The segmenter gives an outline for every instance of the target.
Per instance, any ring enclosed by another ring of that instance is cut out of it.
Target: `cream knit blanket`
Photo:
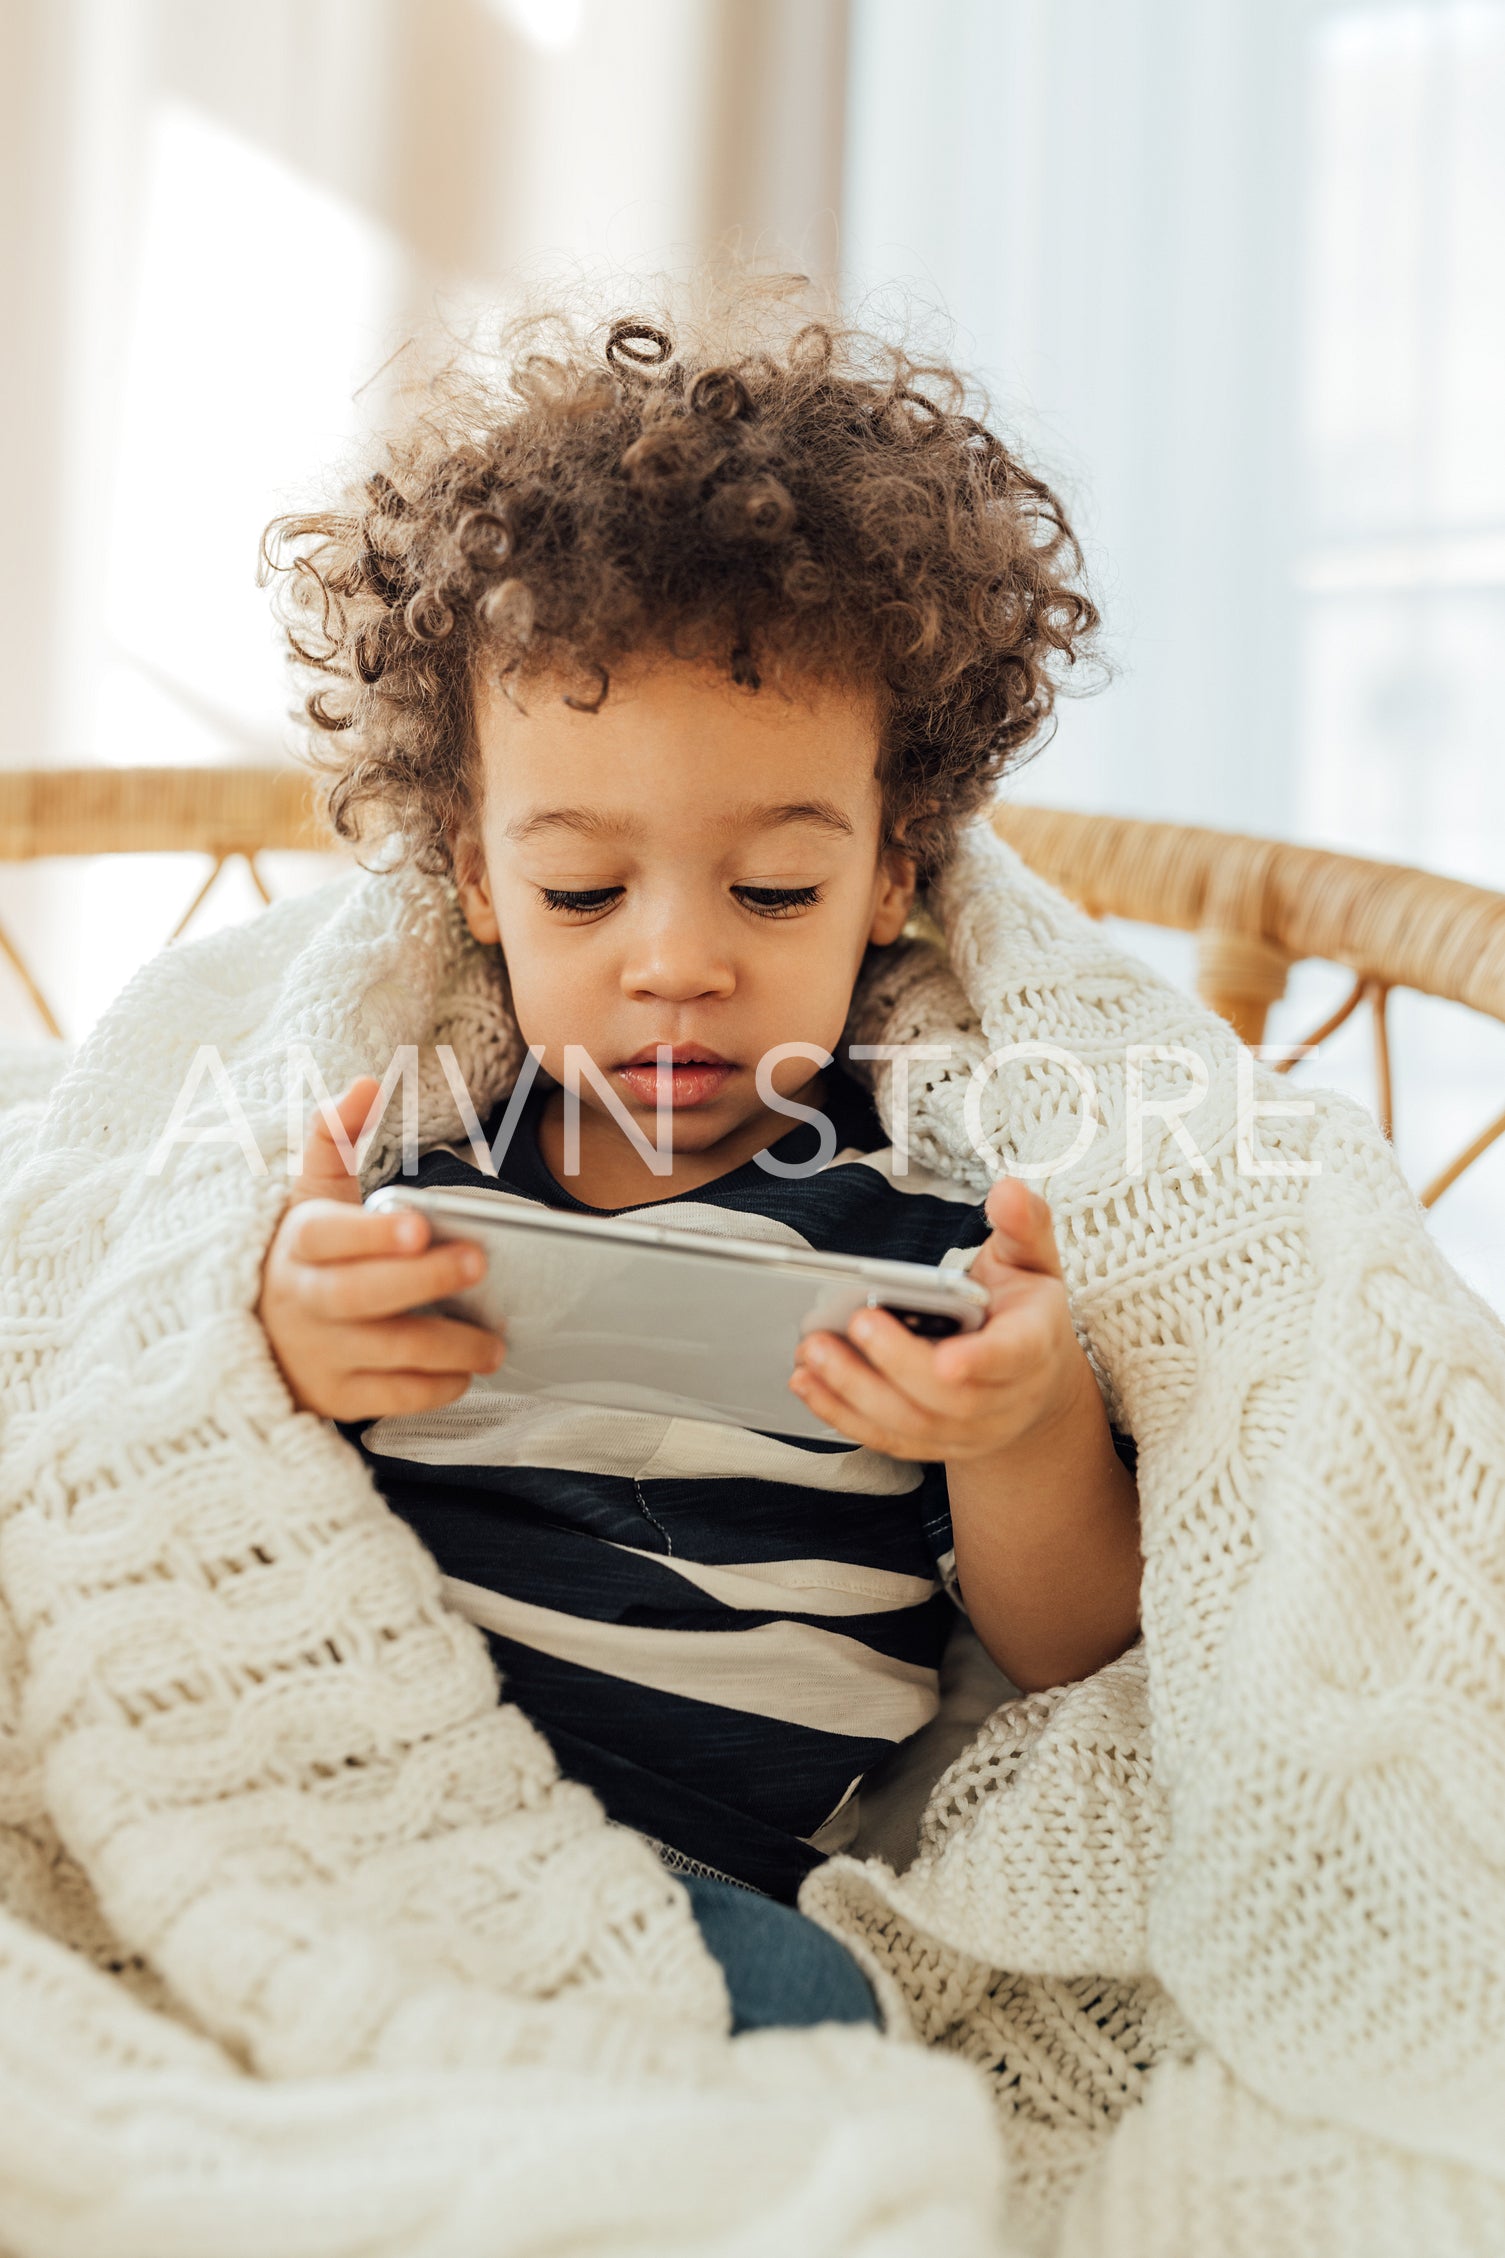
[[[411,877],[356,881],[155,960],[40,1103],[0,1123],[4,1282],[0,1542],[0,2247],[28,2258],[346,2258],[366,2254],[770,2252],[1131,2254],[1493,2252],[1505,2246],[1505,1337],[1441,1260],[1377,1130],[1343,1102],[1239,1124],[1239,1053],[1228,1030],[1141,968],[979,831],[934,902],[951,962],[920,946],[891,958],[858,1001],[858,1038],[953,1047],[913,1076],[916,1160],[982,1185],[974,1128],[1008,1165],[1055,1162],[1077,1139],[1086,1070],[1101,1126],[1049,1186],[1080,1329],[1140,1454],[1146,1554],[1144,1646],[1090,1682],[1002,1710],[938,1788],[909,1874],[837,1861],[807,1884],[808,1908],[844,1932],[929,2051],[849,2031],[725,2041],[725,1997],[677,1889],[636,1839],[608,1825],[497,1690],[480,1636],[442,1607],[436,1570],[332,1429],[292,1411],[252,1314],[262,1253],[283,1201],[289,1074],[305,1046],[331,1089],[420,1044],[422,1141],[461,1130],[435,1045],[448,1044],[481,1113],[506,1089],[519,1052],[494,961],[468,941],[443,888]],[[224,1058],[187,1118],[219,1136],[149,1164],[202,1043]],[[226,1116],[230,1092],[270,1170],[253,1169]],[[973,1063],[1019,1042],[1038,1047],[982,1082]],[[368,1172],[394,1165],[396,1106]],[[1260,1072],[1245,1099],[1294,1102]],[[1196,1112],[1169,1111],[1206,1072]]]

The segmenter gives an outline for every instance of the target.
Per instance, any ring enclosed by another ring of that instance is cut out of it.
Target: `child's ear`
[[[467,831],[453,839],[451,850],[456,890],[469,931],[478,942],[489,944],[499,942],[500,932],[483,853],[478,841]]]
[[[913,858],[896,846],[884,851],[879,864],[869,942],[885,946],[898,938],[911,911],[916,890],[916,868]]]

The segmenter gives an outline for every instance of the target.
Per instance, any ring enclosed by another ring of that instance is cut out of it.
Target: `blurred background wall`
[[[462,320],[542,273],[684,269],[725,245],[835,281],[869,319],[912,318],[986,377],[1003,419],[1064,486],[1084,537],[1118,673],[1106,695],[1066,705],[1054,745],[1010,787],[1024,797],[1266,831],[1505,883],[1505,14],[1505,0],[5,0],[0,12],[0,251],[8,332],[0,366],[5,506],[0,763],[276,759],[292,742],[286,685],[254,563],[265,519],[319,489],[385,403],[391,353],[438,311]],[[166,869],[0,870],[1,905],[76,1034],[170,927],[192,884]],[[1402,1158],[1418,1177],[1499,1107],[1505,1045],[1436,1003],[1398,998]],[[1505,1146],[1443,1201],[1438,1230],[1475,1278],[1505,1301]],[[1304,969],[1273,1033],[1296,1035],[1323,1014],[1333,979]],[[1356,1025],[1331,1044],[1320,1073],[1367,1096],[1365,1039]],[[25,1002],[0,972],[0,1025],[24,1026]],[[1142,943],[1187,977],[1177,943]],[[250,908],[227,882],[216,915]]]

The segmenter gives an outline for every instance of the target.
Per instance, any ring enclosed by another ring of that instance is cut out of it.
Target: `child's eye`
[[[732,889],[734,896],[746,907],[760,915],[767,916],[786,915],[811,906],[820,899],[820,888],[814,884],[799,887],[769,888],[749,886],[737,886]]]
[[[589,916],[609,907],[624,891],[620,886],[578,890],[557,889],[545,887],[540,888],[541,897],[549,909],[566,915]]]

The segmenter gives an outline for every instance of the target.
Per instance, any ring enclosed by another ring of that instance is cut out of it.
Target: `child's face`
[[[660,1092],[655,1047],[675,1047],[670,1079],[676,1152],[706,1152],[768,1113],[754,1081],[761,1057],[792,1041],[835,1052],[865,947],[897,938],[913,899],[913,869],[901,854],[881,851],[878,717],[870,700],[821,684],[792,699],[770,689],[750,695],[711,671],[664,660],[617,675],[599,712],[582,714],[563,703],[558,685],[540,683],[513,702],[494,688],[478,691],[476,727],[482,770],[476,835],[456,849],[460,898],[473,935],[502,944],[523,1039],[542,1046],[545,1070],[563,1080],[565,1045],[582,1045],[651,1141]],[[770,1069],[769,1083],[783,1097],[798,1093],[816,1071],[808,1056],[793,1055]],[[582,1078],[584,1105],[602,1114],[603,1100]]]

